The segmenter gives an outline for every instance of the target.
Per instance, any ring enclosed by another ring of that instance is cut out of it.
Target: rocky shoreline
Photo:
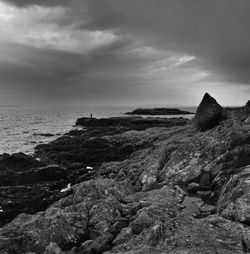
[[[84,129],[70,131],[49,144],[37,146],[33,157],[21,153],[10,155],[6,154],[0,155],[0,253],[6,254],[11,253],[81,254],[102,253],[167,253],[172,254],[215,253],[249,253],[250,247],[250,104],[236,109],[223,109],[212,97],[206,94],[198,108],[193,121],[183,118],[168,119],[164,118],[119,117],[98,119],[92,118],[79,118],[76,123]]]

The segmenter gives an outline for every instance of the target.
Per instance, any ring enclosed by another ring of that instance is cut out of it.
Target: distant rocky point
[[[139,108],[137,109],[136,109],[131,112],[126,112],[125,115],[181,115],[190,114],[194,114],[194,113],[187,111],[182,110],[175,108],[154,108],[150,109],[144,108]]]

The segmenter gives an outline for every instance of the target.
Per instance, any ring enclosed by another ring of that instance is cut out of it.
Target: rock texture
[[[14,172],[14,181],[25,181],[18,175],[29,174],[34,184],[24,182],[22,186],[41,189],[53,183],[58,184],[51,189],[52,202],[36,210],[19,210],[19,214],[11,221],[0,228],[0,253],[77,254],[110,253],[147,253],[187,254],[202,253],[223,254],[250,253],[250,126],[245,120],[250,116],[245,106],[239,109],[226,109],[227,118],[219,122],[211,130],[200,132],[188,121],[182,126],[172,124],[172,126],[153,126],[141,129],[132,129],[131,123],[123,124],[117,122],[110,124],[98,125],[98,119],[86,119],[81,123],[86,123],[83,130],[73,131],[46,145],[38,146],[36,154],[39,160],[23,155],[14,155],[13,159],[20,156],[21,164],[13,163],[11,155],[3,155],[0,166]],[[60,192],[59,182],[71,183],[72,187],[66,194]],[[5,192],[1,192],[1,201],[7,202],[8,191],[19,186],[5,186]],[[13,198],[23,192],[19,191],[11,193]],[[27,198],[32,197],[32,193],[28,193]],[[64,195],[61,199],[56,193]],[[6,205],[2,210],[8,209]]]
[[[194,120],[195,127],[200,130],[204,131],[212,128],[217,125],[221,118],[222,117],[223,109],[217,102],[214,98],[213,98],[207,93],[206,93],[197,109]]]

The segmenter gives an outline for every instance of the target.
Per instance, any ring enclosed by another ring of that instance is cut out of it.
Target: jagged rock
[[[91,249],[93,253],[100,254],[107,250],[108,250],[112,247],[110,245],[114,237],[111,233],[107,232],[104,233],[104,234],[95,239],[91,245]]]
[[[109,251],[104,253],[183,253],[232,253],[240,253],[249,248],[250,244],[248,238],[250,235],[250,230],[240,224],[222,218],[218,216],[212,216],[202,219],[194,219],[182,213],[178,205],[178,195],[181,200],[181,193],[178,193],[164,186],[162,189],[132,195],[131,199],[135,200],[139,200],[144,203],[144,207],[137,212],[134,220],[130,223],[129,227],[123,229],[113,242],[114,247]],[[214,210],[214,207],[204,207],[204,211],[209,213]],[[245,247],[241,247],[243,242]]]
[[[115,236],[119,234],[121,230],[127,226],[128,224],[128,220],[120,220],[116,222],[109,228],[109,232],[113,234]]]
[[[221,190],[220,196],[218,201],[217,208],[220,213],[223,217],[239,221],[245,224],[250,225],[250,168],[249,166],[239,170],[234,174],[231,175],[230,179]]]
[[[14,220],[0,228],[0,253],[42,253],[54,241],[53,249],[69,254],[101,252],[105,250],[109,253],[189,253],[248,253],[250,245],[249,212],[249,192],[250,138],[250,126],[243,121],[249,116],[244,107],[240,109],[229,109],[227,118],[218,126],[207,132],[199,132],[190,125],[170,127],[156,127],[140,130],[129,130],[129,126],[90,126],[82,130],[70,132],[59,139],[37,149],[37,155],[41,161],[19,155],[24,166],[20,167],[13,162],[18,159],[9,159],[9,155],[3,155],[0,161],[10,163],[0,164],[17,175],[40,173],[41,181],[36,183],[17,186],[0,186],[0,220],[7,209],[11,210],[11,200],[15,208],[20,205],[13,216],[19,214]],[[60,188],[65,188],[70,182],[72,187],[66,194],[60,192]],[[195,195],[191,196],[190,189],[195,182]],[[50,164],[57,164],[56,168],[48,169]]]
[[[218,104],[216,100],[207,93],[206,93],[197,109],[194,119],[194,124],[196,128],[202,131],[204,131],[212,128],[217,125],[219,121],[221,118],[223,112],[223,108]]]
[[[93,240],[88,240],[83,243],[81,245],[78,252],[76,253],[79,254],[91,254],[93,253],[92,248]]]
[[[245,123],[248,124],[250,124],[250,115],[246,120],[245,118]]]
[[[58,247],[56,243],[52,242],[51,242],[46,249],[45,248],[44,254],[64,254],[64,252]]]
[[[62,251],[69,250],[73,247],[79,245],[86,240],[90,239],[91,230],[95,230],[98,234],[93,243],[96,249],[102,248],[102,242],[107,244],[106,238],[108,229],[116,222],[120,220],[124,204],[119,201],[133,193],[133,189],[129,184],[108,179],[99,179],[81,183],[73,187],[75,193],[55,203],[44,212],[40,212],[34,215],[22,214],[18,215],[12,222],[0,228],[0,254],[4,251],[8,253],[16,253],[16,254],[28,252],[43,253],[48,245],[52,242],[56,243]],[[108,234],[113,236],[111,233]]]

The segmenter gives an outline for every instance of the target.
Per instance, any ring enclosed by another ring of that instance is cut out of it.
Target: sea
[[[78,117],[89,117],[91,113],[96,118],[104,117],[123,116],[125,112],[131,111],[137,108],[152,108],[156,106],[106,106],[100,106],[84,105],[86,106],[68,107],[70,106],[58,107],[0,107],[0,154],[7,153],[11,154],[18,152],[23,152],[27,154],[33,154],[35,146],[52,141],[70,130],[80,128],[74,125]],[[158,117],[183,117],[191,119],[194,115],[166,115]],[[180,109],[187,110],[191,112],[195,112],[196,108],[194,107],[175,107]]]

